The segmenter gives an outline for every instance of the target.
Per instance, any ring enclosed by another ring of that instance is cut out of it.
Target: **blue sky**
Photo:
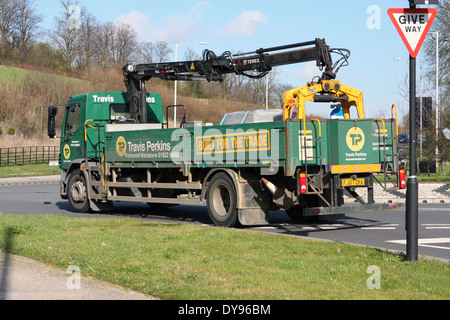
[[[223,51],[252,51],[256,49],[307,41],[317,38],[325,38],[328,45],[333,48],[346,48],[351,50],[350,65],[340,70],[338,80],[347,85],[363,91],[367,117],[389,116],[392,103],[398,104],[399,116],[407,113],[408,104],[398,93],[398,87],[408,71],[408,60],[394,61],[394,58],[408,59],[409,55],[406,48],[387,14],[389,8],[408,8],[408,0],[324,0],[320,1],[300,0],[259,1],[255,0],[198,1],[106,0],[79,0],[79,6],[84,7],[101,22],[121,21],[133,25],[138,32],[140,41],[165,41],[174,49],[176,43],[208,42],[207,46],[195,45],[179,47],[179,60],[183,55],[183,51],[191,46],[199,55],[206,47],[220,55]],[[279,72],[278,79],[295,87],[303,86],[315,75],[321,74],[314,64],[299,64],[282,67],[285,72]],[[61,14],[62,8],[58,0],[38,0],[35,7],[44,17],[43,28],[52,28],[55,16]],[[308,110],[312,113],[322,113],[330,111],[319,107],[318,112]],[[431,68],[435,66],[423,66]],[[418,59],[423,57],[419,54]]]

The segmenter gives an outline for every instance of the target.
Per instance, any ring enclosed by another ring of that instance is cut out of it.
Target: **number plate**
[[[365,184],[365,179],[343,179],[342,178],[341,183],[343,187],[350,186],[364,186]]]

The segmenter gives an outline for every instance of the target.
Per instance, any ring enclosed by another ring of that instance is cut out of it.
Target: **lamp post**
[[[439,32],[437,31],[435,32],[428,32],[431,33],[435,33],[436,35],[436,77],[435,75],[436,79],[435,78],[436,84],[435,83],[436,89],[436,95],[435,99],[436,111],[436,159],[435,157],[436,165],[436,170],[437,170],[439,162],[438,138],[439,122],[439,71],[438,66],[439,66],[438,62],[439,58],[439,45],[438,47]]]
[[[268,110],[269,98],[269,91],[268,93],[269,85],[269,73],[271,72],[268,72],[266,76],[266,100],[265,98],[266,102],[266,110]]]
[[[204,45],[208,45],[208,43],[206,42],[197,42],[193,43],[180,43],[175,44],[175,62],[178,62],[178,57],[177,59],[178,51],[178,46],[185,45],[197,45],[195,44]],[[176,108],[177,102],[177,80],[175,80],[174,91],[174,106],[175,104],[174,111],[174,125],[173,123],[174,129],[176,126],[176,122],[177,124],[176,118],[177,106]]]
[[[269,76],[270,72],[268,72],[266,76],[266,97],[265,102],[266,104],[265,109],[268,110],[269,100]],[[288,72],[290,71],[286,69],[284,69],[280,71],[284,72]]]
[[[420,131],[419,135],[420,143],[420,158],[422,158],[423,154],[423,108],[422,100],[423,92],[422,88],[423,68],[423,60],[419,58],[420,64],[420,102],[419,100],[420,108]],[[404,60],[408,60],[410,59],[395,58],[392,60],[397,61]]]

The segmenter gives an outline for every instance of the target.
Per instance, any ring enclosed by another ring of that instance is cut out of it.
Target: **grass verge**
[[[61,172],[57,166],[50,166],[47,162],[42,164],[38,164],[26,165],[16,166],[0,167],[0,178],[21,177],[36,176],[57,175]]]
[[[164,299],[276,299],[449,299],[450,273],[448,264],[436,261],[404,262],[404,255],[369,248],[336,243],[315,241],[294,237],[258,233],[247,230],[228,229],[180,224],[166,224],[145,222],[133,219],[104,219],[72,218],[53,215],[41,216],[0,214],[0,240],[3,248],[8,247],[10,252],[40,260],[64,269],[71,265],[79,265],[82,275],[97,278]],[[369,289],[367,284],[372,274],[367,272],[369,266],[378,266],[380,271],[380,289]]]

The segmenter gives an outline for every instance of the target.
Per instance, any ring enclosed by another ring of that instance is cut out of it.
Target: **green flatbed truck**
[[[267,49],[240,55],[223,55],[218,57],[210,52],[206,53],[203,60],[131,66],[124,66],[127,92],[100,92],[83,94],[71,97],[65,106],[64,120],[62,126],[60,164],[62,170],[60,186],[61,197],[68,200],[74,210],[81,212],[111,210],[115,201],[143,202],[151,205],[206,205],[211,219],[216,225],[230,227],[241,225],[261,225],[270,223],[268,211],[285,210],[294,221],[302,221],[312,216],[337,216],[348,212],[377,210],[393,208],[396,204],[374,204],[373,187],[378,175],[384,175],[381,183],[386,187],[390,178],[392,188],[402,188],[404,184],[404,171],[398,161],[397,146],[397,124],[394,112],[392,119],[364,119],[361,93],[334,80],[335,75],[329,55],[331,51],[323,40],[317,39],[311,42]],[[321,79],[285,93],[283,109],[278,112],[262,110],[245,113],[242,119],[233,114],[225,116],[221,125],[208,126],[196,121],[190,123],[184,118],[179,128],[169,128],[168,122],[169,110],[185,106],[169,106],[164,110],[159,94],[145,92],[145,81],[153,77],[169,80],[191,80],[195,76],[201,76],[210,81],[220,81],[220,75],[228,73],[246,74],[249,70],[258,71],[260,76],[266,75],[272,66],[314,60],[325,69]],[[306,100],[339,103],[344,113],[344,119],[306,119],[304,109]],[[55,118],[59,105],[49,107],[49,137],[55,137]],[[344,203],[344,194],[352,196],[358,201],[358,205]],[[265,53],[305,46],[310,48],[272,54]],[[358,119],[350,119],[349,107],[357,107]],[[367,188],[367,200],[358,195],[357,188]]]

